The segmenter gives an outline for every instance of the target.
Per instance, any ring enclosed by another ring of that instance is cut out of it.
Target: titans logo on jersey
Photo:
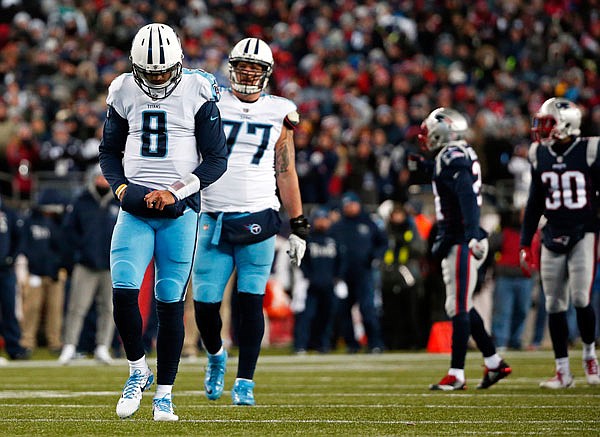
[[[218,106],[222,118],[223,128],[225,132],[229,154],[227,171],[222,177],[202,192],[202,212],[255,212],[269,208],[278,210],[280,205],[276,195],[276,184],[274,167],[275,159],[275,146],[281,134],[283,126],[293,126],[297,118],[296,105],[288,99],[263,93],[257,101],[250,103],[239,100],[230,89],[223,88]]]
[[[558,154],[550,147],[542,146],[538,143],[533,143],[529,151],[529,158],[532,165],[532,179],[524,226],[524,237],[522,241],[531,241],[542,213],[547,219],[547,226],[559,233],[576,228],[581,232],[597,232],[597,221],[596,214],[598,203],[597,194],[600,187],[597,180],[600,176],[600,163],[598,159],[598,148],[600,137],[581,138],[576,139],[562,154]]]
[[[462,140],[445,146],[436,157],[432,184],[435,197],[436,216],[439,228],[438,238],[447,240],[452,243],[467,241],[472,238],[482,238],[479,222],[479,207],[483,204],[480,191],[482,183],[480,165],[476,153],[472,147]]]
[[[163,189],[193,171],[201,160],[197,147],[196,132],[189,127],[194,125],[194,117],[207,101],[217,101],[219,97],[215,79],[212,75],[201,70],[184,69],[181,81],[169,98],[154,100],[140,91],[131,73],[123,74],[115,79],[110,86],[107,101],[108,106],[128,122],[128,134],[124,152],[123,164],[126,180],[155,189]]]

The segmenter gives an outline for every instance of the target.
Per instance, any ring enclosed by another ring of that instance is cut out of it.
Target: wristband
[[[122,198],[121,197],[121,195],[126,188],[127,188],[127,184],[122,184],[116,189],[115,194],[118,199]]]
[[[191,173],[190,174],[179,180],[173,183],[168,189],[176,198],[178,200],[182,200],[187,197],[199,191],[200,189],[200,180],[195,174]]]
[[[305,240],[307,239],[309,232],[310,226],[307,219],[302,215],[295,218],[290,219],[290,224],[292,233]]]

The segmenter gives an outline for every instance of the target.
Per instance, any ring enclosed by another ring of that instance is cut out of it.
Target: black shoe
[[[23,349],[16,353],[17,354],[10,355],[10,359],[13,360],[28,360],[32,357],[32,353],[31,349]]]
[[[495,369],[490,369],[486,367],[484,372],[484,376],[481,382],[477,387],[479,389],[486,389],[509,375],[512,371],[511,367],[502,359],[499,366]]]

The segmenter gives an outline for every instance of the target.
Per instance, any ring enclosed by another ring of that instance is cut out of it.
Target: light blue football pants
[[[169,303],[181,301],[185,298],[186,287],[189,280],[195,247],[198,222],[198,215],[194,210],[187,208],[182,216],[174,219],[168,218],[142,218],[120,210],[113,234],[111,244],[110,263],[113,288],[131,289],[139,290],[141,286],[147,266],[154,256],[155,266],[155,296],[158,301]]]
[[[266,284],[269,278],[274,257],[275,247],[275,235],[261,242],[250,244],[232,244],[224,242],[217,244],[212,243],[216,220],[206,214],[201,214],[198,230],[198,246],[195,257],[192,278],[194,300],[206,303],[212,303],[221,302],[226,285],[235,267],[237,268],[237,291],[261,295],[265,293]]]

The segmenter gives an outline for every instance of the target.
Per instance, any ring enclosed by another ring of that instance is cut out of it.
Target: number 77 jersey
[[[279,139],[288,116],[292,117],[296,112],[296,105],[288,99],[263,93],[256,102],[249,103],[238,99],[230,89],[221,89],[221,98],[218,104],[226,137],[229,156],[227,170],[220,179],[202,191],[202,212],[257,212],[268,208],[279,210],[280,204],[276,194],[275,163],[275,146]]]
[[[532,181],[523,226],[521,242],[525,245],[530,242],[537,228],[539,220],[542,214],[547,218],[548,225],[557,230],[564,230],[579,226],[583,232],[597,232],[597,214],[600,167],[598,149],[600,137],[579,137],[574,140],[562,154],[557,154],[551,147],[543,146],[536,142],[531,145],[529,152],[529,159],[532,166]]]

